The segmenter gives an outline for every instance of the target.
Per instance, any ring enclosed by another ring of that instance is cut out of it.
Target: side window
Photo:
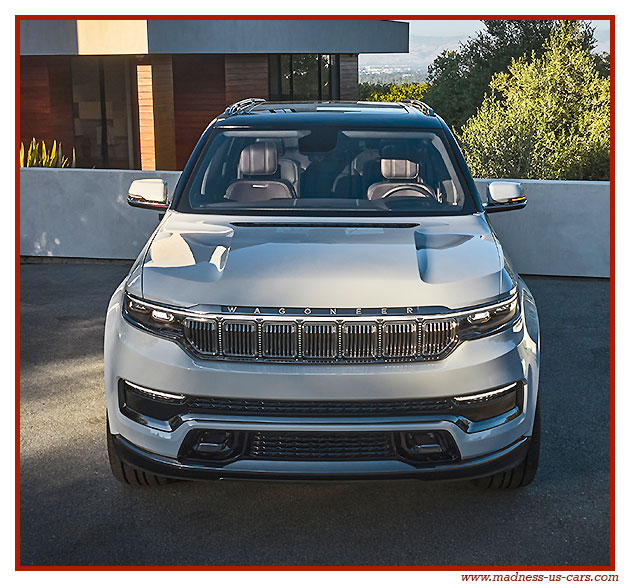
[[[271,100],[282,101],[300,101],[340,99],[340,77],[339,56],[332,54],[271,54],[269,58],[269,95]]]

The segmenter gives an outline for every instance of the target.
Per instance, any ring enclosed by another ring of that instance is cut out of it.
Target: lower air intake
[[[315,432],[311,433],[291,432],[272,432],[261,431],[252,433],[248,450],[250,458],[293,460],[355,460],[386,459],[395,457],[395,449],[391,433],[335,433]]]

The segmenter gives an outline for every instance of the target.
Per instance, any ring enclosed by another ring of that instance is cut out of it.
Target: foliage
[[[28,151],[25,152],[25,148],[24,143],[21,143],[20,150],[20,167],[75,167],[75,150],[73,149],[71,165],[67,157],[63,156],[61,144],[54,140],[51,148],[47,149],[45,141],[38,142],[34,137],[29,146]]]
[[[363,101],[370,100],[371,95],[379,94],[383,94],[389,92],[391,88],[396,84],[392,82],[386,83],[361,82],[359,85],[359,100]]]
[[[495,73],[505,70],[513,59],[532,54],[540,55],[544,44],[551,33],[560,29],[565,21],[555,20],[484,20],[485,30],[479,31],[476,36],[463,43],[454,51],[445,51],[437,57],[429,68],[429,86],[423,99],[432,106],[446,121],[452,127],[458,129],[475,113],[482,102],[490,81]],[[579,43],[584,50],[592,53],[595,43],[592,24],[581,21],[572,21],[578,23]]]
[[[400,102],[407,99],[421,99],[428,86],[426,83],[407,83],[399,85],[393,84],[383,84],[384,88],[374,89],[368,96],[361,98],[368,101],[389,102]]]
[[[609,176],[610,152],[610,79],[598,73],[598,62],[584,46],[582,32],[576,22],[567,22],[552,33],[541,55],[513,60],[507,72],[495,74],[490,84],[490,94],[486,96],[476,115],[466,122],[458,138],[473,176],[548,179],[608,180]]]

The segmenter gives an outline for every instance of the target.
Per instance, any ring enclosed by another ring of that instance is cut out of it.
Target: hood
[[[513,287],[514,281],[502,251],[483,216],[457,216],[423,219],[390,227],[367,219],[363,226],[356,227],[331,220],[305,221],[296,226],[297,219],[222,220],[214,216],[186,214],[170,212],[160,226],[147,250],[141,278],[142,293],[146,299],[183,307],[203,305],[316,308],[442,307],[455,309],[493,300]]]

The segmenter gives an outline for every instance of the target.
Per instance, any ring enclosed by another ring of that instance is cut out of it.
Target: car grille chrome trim
[[[256,322],[241,320],[226,320],[221,323],[222,352],[225,356],[236,357],[255,357],[258,353],[257,326]]]
[[[298,330],[297,323],[293,322],[263,322],[261,325],[261,356],[271,358],[297,358],[298,354]]]
[[[363,323],[344,323],[342,327],[342,354],[344,358],[351,359],[365,359],[376,358],[378,355],[378,331],[376,322],[365,322]]]
[[[418,325],[416,321],[385,322],[382,326],[382,355],[386,358],[399,358],[414,357],[418,352]]]
[[[453,320],[435,320],[422,323],[421,346],[421,355],[428,358],[438,358],[446,353],[456,342],[456,331],[457,323]]]
[[[212,356],[217,355],[219,350],[218,339],[218,330],[216,320],[198,321],[200,320],[186,320],[185,325],[185,333],[188,340],[195,350],[202,354]]]
[[[188,318],[185,323],[185,338],[192,350],[203,358],[265,360],[275,362],[395,362],[419,360],[437,360],[443,358],[457,346],[457,322],[453,320],[427,320],[419,318],[388,320],[384,319],[323,321],[307,319],[282,320],[261,317],[254,319],[217,319],[198,319]]]
[[[339,352],[339,347],[338,324],[333,322],[328,323],[314,322],[306,322],[301,324],[301,355],[303,358],[312,359],[330,360],[336,358]]]

